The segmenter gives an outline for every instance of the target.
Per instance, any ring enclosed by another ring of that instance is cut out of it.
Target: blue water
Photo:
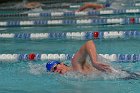
[[[103,76],[102,78],[98,79],[92,78],[95,76],[93,76],[89,78],[85,77],[83,78],[79,77],[79,79],[77,78],[71,78],[62,76],[57,74],[53,74],[47,73],[44,66],[46,62],[36,61],[38,62],[28,62],[6,63],[0,63],[0,93],[39,93],[37,92],[44,93],[69,93],[73,92],[84,93],[117,93],[139,93],[140,82],[138,78],[138,80],[133,79],[127,80],[119,79],[115,77]],[[1,54],[14,53],[68,53],[72,54],[76,52],[86,41],[78,40],[80,41],[74,40],[33,40],[35,41],[30,40],[0,39],[0,52]],[[139,39],[133,39],[119,40],[115,39],[117,40],[94,40],[95,44],[96,44],[97,52],[105,54],[106,53],[111,54],[116,53],[116,54],[120,53],[139,54],[140,52],[140,48],[139,50],[140,44]],[[37,29],[33,27],[34,28],[6,28],[5,30],[1,30],[1,33],[5,32],[8,33],[31,32],[29,33],[35,32],[39,32],[64,31],[79,31],[102,30],[102,29],[107,30],[111,29],[112,26],[106,27],[86,27],[78,26],[80,27],[72,26],[74,27],[69,26],[71,27],[46,27],[42,28],[42,27]],[[113,62],[115,63],[109,63],[109,64],[118,69],[122,69],[127,70],[134,72],[140,72],[140,62],[132,63],[117,63]],[[132,29],[130,25],[123,28],[120,27],[120,29]],[[70,65],[70,62],[68,61],[68,65]]]
[[[99,78],[93,75],[89,77],[87,76],[79,76],[77,79],[76,76],[68,75],[70,76],[65,76],[57,74],[54,74],[46,72],[45,68],[45,64],[46,62],[37,61],[33,62],[27,61],[29,62],[20,62],[12,63],[14,62],[7,63],[1,62],[0,65],[0,93],[73,93],[127,93],[139,93],[140,83],[140,79],[136,78],[137,79],[132,79],[126,80],[122,79],[118,76],[103,75]],[[34,40],[8,39],[0,39],[0,54],[34,53],[41,53],[39,54],[47,53],[67,53],[72,54],[76,52],[86,41],[84,40]],[[59,26],[53,27],[55,26],[49,27],[14,27],[0,28],[0,33],[33,33],[54,32],[58,31],[61,32],[70,32],[75,31],[73,32],[82,31],[99,31],[114,30],[112,31],[119,30],[140,30],[139,25],[116,25],[112,26]],[[130,38],[132,39],[127,39],[105,40],[99,41],[101,40],[94,40],[97,49],[97,53],[106,54],[113,54],[113,53],[117,54],[121,53],[126,54],[139,54],[140,52],[140,38],[138,39],[134,39]],[[136,63],[128,62],[124,63],[110,62],[112,63],[107,63],[117,69],[121,69],[130,71],[140,73],[140,62],[134,62]],[[70,61],[66,61],[69,65],[70,65]]]

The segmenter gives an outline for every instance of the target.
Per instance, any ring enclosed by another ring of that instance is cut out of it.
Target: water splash
[[[28,63],[29,69],[29,73],[33,74],[34,75],[40,75],[46,72],[46,70],[44,64],[38,64]]]

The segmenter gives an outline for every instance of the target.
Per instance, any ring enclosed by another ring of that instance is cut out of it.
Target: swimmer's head
[[[53,68],[57,65],[61,63],[58,61],[52,60],[47,62],[46,67],[48,71],[52,71],[52,67]]]
[[[41,7],[41,4],[38,2],[29,2],[25,3],[24,7],[27,8],[34,9],[32,8],[37,8]]]
[[[54,60],[50,60],[52,61],[48,61],[46,65],[46,67],[47,71],[54,72],[61,74],[63,74],[67,72],[68,70],[68,66],[61,62]]]

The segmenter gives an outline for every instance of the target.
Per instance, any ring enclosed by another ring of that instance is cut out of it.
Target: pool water
[[[117,77],[110,77],[106,76],[106,75],[99,79],[91,77],[89,78],[85,77],[73,78],[67,76],[67,77],[56,74],[47,73],[45,67],[45,63],[47,62],[36,61],[38,62],[21,62],[11,63],[13,62],[7,63],[0,63],[0,80],[1,78],[0,85],[0,92],[3,93],[36,93],[40,92],[41,93],[69,93],[73,92],[84,93],[108,93],[106,92],[113,93],[139,93],[140,81],[136,79],[125,80],[116,78]],[[39,54],[46,53],[67,53],[72,54],[76,52],[86,41],[80,40],[28,40],[24,40],[4,39],[0,39],[0,52],[1,54],[14,53],[41,53]],[[139,54],[139,48],[140,46],[139,39],[113,40],[114,39],[110,40],[94,40],[97,50],[98,53],[106,54],[113,54],[113,53],[117,54],[121,53],[126,54]],[[6,28],[6,30],[1,30],[1,32],[10,32],[14,33],[23,32],[30,32],[31,33],[41,31],[39,32],[64,31],[71,31],[75,30],[79,31],[81,30],[85,31],[94,30],[99,30],[103,28],[112,30],[109,28],[111,27],[103,27],[99,28],[97,27],[94,29],[94,27],[86,27],[82,26],[76,27],[77,26],[72,27],[68,27],[66,28],[58,26],[59,27],[45,27],[39,28],[37,29],[33,27],[31,28]],[[140,62],[132,63],[123,63],[111,62],[113,63],[109,63],[109,64],[118,69],[122,69],[127,70],[134,72],[140,72]],[[70,61],[67,61],[68,65],[70,65]],[[130,28],[127,29],[131,29],[131,26]]]
[[[102,74],[99,78],[93,75],[89,76],[82,75],[78,76],[74,74],[62,75],[52,73],[48,73],[45,68],[46,61],[28,61],[22,62],[18,61],[20,62],[12,62],[6,63],[4,62],[0,62],[0,93],[73,93],[128,93],[139,93],[140,83],[140,79],[136,77],[137,78],[129,79],[123,79],[118,76],[112,75]],[[0,54],[13,54],[36,53],[44,54],[56,53],[61,54],[65,53],[72,54],[76,52],[86,41],[87,40],[33,40],[11,39],[0,39]],[[134,25],[122,25],[90,26],[57,26],[47,27],[49,26],[43,27],[12,27],[0,28],[0,33],[37,33],[56,32],[56,31],[60,32],[64,32],[91,31],[115,31],[131,30],[135,30],[139,31],[140,29],[138,24]],[[96,40],[92,40],[95,42],[98,54],[139,54],[140,52],[140,38],[130,38],[128,39],[122,39]],[[127,62],[123,63],[117,62],[113,62],[107,63],[117,69],[121,69],[126,70],[131,72],[140,73],[140,61],[138,62]],[[70,65],[70,61],[66,61],[67,64]],[[137,16],[136,14],[135,17]]]

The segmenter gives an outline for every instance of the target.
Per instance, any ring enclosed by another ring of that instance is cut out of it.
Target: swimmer
[[[97,56],[96,49],[94,42],[91,40],[89,41],[87,41],[78,51],[74,56],[71,61],[72,66],[68,66],[62,62],[57,61],[53,60],[49,61],[48,62],[46,65],[47,71],[61,74],[63,75],[64,74],[71,71],[75,72],[79,72],[83,74],[88,75],[96,73],[97,74],[101,72],[103,72],[107,74],[122,74],[123,72],[127,75],[120,79],[130,80],[128,79],[136,79],[134,80],[140,79],[140,74],[138,73],[136,73],[124,70],[117,70],[112,67],[109,65],[102,63],[97,60]],[[89,62],[86,60],[87,56],[91,59],[90,60]],[[91,64],[89,63],[90,61],[91,63]]]
[[[78,12],[83,11],[86,9],[90,8],[93,9],[98,10],[104,8],[105,8],[105,6],[101,4],[88,3],[86,3],[86,4],[78,9]]]
[[[62,62],[57,61],[53,60],[54,61],[49,61],[46,65],[47,70],[51,72],[59,73],[60,74],[64,74],[70,71],[74,71],[79,72],[84,74],[88,74],[93,73],[99,71],[103,72],[110,73],[112,72],[111,67],[109,65],[105,64],[102,63],[97,61],[97,57],[96,48],[94,43],[91,39],[90,41],[87,41],[79,50],[74,56],[71,61],[72,66],[68,66],[66,65]],[[86,61],[87,56],[89,56],[91,61],[91,65],[87,62]]]
[[[34,9],[32,8],[37,8],[41,7],[41,3],[37,2],[29,2],[25,3],[24,7],[27,8]]]

